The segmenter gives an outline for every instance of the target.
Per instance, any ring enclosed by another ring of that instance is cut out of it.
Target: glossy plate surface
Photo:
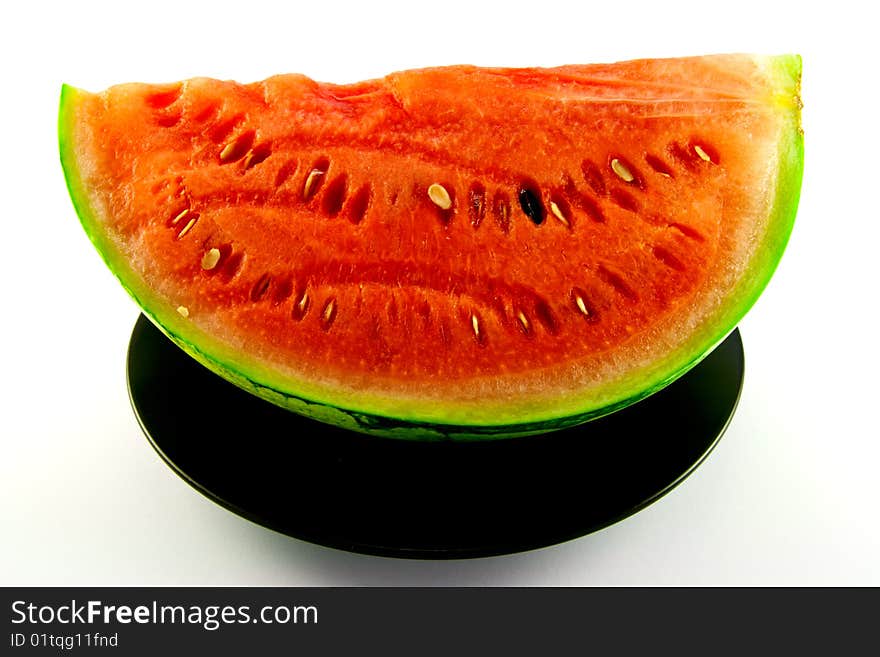
[[[402,441],[358,434],[306,419],[248,394],[197,364],[141,315],[134,328],[127,357],[130,399],[141,427],[157,452],[179,476],[215,502],[258,524],[307,541],[356,552],[414,558],[441,559],[495,555],[538,548],[582,536],[634,514],[669,491],[697,467],[717,443],[729,423],[738,402],[744,371],[743,346],[738,329],[687,375],[647,399],[611,415],[574,428],[539,436],[472,443]]]

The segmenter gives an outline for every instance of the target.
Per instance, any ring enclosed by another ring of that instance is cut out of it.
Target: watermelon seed
[[[255,132],[251,130],[240,135],[236,138],[225,145],[221,151],[219,157],[221,163],[225,164],[239,160],[249,152],[253,144],[255,136]]]
[[[193,227],[196,223],[199,217],[199,214],[194,214],[180,232],[178,233],[177,238],[179,240],[183,238]]]
[[[592,322],[596,321],[597,318],[595,309],[587,302],[584,291],[574,286],[571,290],[571,300],[574,302],[574,306],[581,315]]]
[[[527,317],[522,310],[517,310],[516,315],[518,321],[521,329],[525,335],[529,336],[531,332],[531,326],[529,321]]]
[[[177,224],[190,213],[190,209],[186,208],[173,218],[170,223],[172,226]]]
[[[614,172],[619,178],[628,183],[633,182],[635,178],[630,169],[617,158],[613,158],[611,161],[611,167]]]
[[[302,194],[304,200],[308,200],[320,186],[323,176],[325,175],[325,171],[314,167],[310,172],[305,181]]]
[[[533,187],[524,185],[519,190],[518,195],[521,208],[524,213],[536,225],[543,223],[545,216],[544,208],[540,200],[540,195]]]
[[[329,329],[336,317],[336,302],[335,298],[331,298],[325,303],[321,317],[321,326],[324,331],[330,330]]]
[[[569,222],[563,213],[556,201],[551,200],[549,204],[551,212],[561,223],[567,227],[571,227],[570,226]]]
[[[203,270],[210,270],[217,266],[221,256],[221,251],[217,248],[210,248],[204,255],[201,262],[201,266]]]
[[[696,154],[703,160],[708,162],[712,162],[712,159],[700,145],[694,145],[693,148]]]
[[[448,192],[444,186],[438,183],[433,183],[428,188],[427,193],[432,202],[440,208],[444,210],[449,210],[452,206],[452,201]]]
[[[189,311],[187,307],[182,305],[181,305],[176,308],[176,310],[182,317],[187,318],[189,317]]]
[[[476,313],[472,313],[470,318],[471,320],[471,326],[476,340],[479,345],[484,345],[485,341],[484,335],[481,331],[479,319]]]
[[[717,164],[719,161],[719,155],[716,149],[710,144],[699,140],[693,139],[689,142],[689,146],[700,160],[712,164]]]
[[[301,320],[306,314],[310,304],[309,294],[305,291],[303,291],[299,299],[295,304],[293,310],[292,315],[295,320]]]
[[[322,157],[315,161],[306,177],[303,187],[302,196],[303,200],[307,201],[313,197],[318,191],[322,185],[330,164],[328,158]]]

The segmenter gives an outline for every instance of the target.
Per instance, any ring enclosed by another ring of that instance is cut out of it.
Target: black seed
[[[537,225],[543,223],[545,216],[545,211],[540,199],[540,195],[534,190],[528,187],[521,187],[518,194],[520,204],[523,212]]]

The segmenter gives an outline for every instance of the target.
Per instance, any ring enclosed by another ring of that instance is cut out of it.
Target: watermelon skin
[[[803,146],[798,97],[801,67],[799,56],[756,59],[774,93],[766,102],[774,106],[781,118],[775,161],[768,163],[775,172],[770,178],[773,189],[767,191],[766,223],[743,273],[726,293],[725,301],[711,321],[693,331],[687,343],[642,368],[606,385],[599,395],[574,393],[549,399],[511,399],[492,404],[478,398],[466,404],[457,399],[447,406],[432,399],[392,399],[370,391],[340,390],[308,380],[293,380],[254,360],[245,352],[226,343],[178,313],[172,303],[143,282],[143,276],[104,228],[104,210],[96,203],[91,180],[84,180],[83,151],[77,134],[80,106],[92,94],[64,85],[58,121],[61,158],[70,194],[86,232],[106,262],[145,313],[173,341],[202,364],[238,386],[269,401],[312,418],[362,432],[409,439],[481,439],[536,434],[573,425],[613,412],[655,392],[688,371],[728,335],[764,289],[781,257],[790,234],[796,211],[803,168]]]

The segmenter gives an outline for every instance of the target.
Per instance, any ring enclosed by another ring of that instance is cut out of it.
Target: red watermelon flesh
[[[188,352],[227,379],[278,404],[342,426],[406,437],[509,435],[565,426],[606,413],[650,394],[694,365],[733,328],[764,288],[782,253],[794,219],[802,167],[799,88],[800,58],[732,55],[539,69],[490,69],[462,66],[407,71],[352,85],[320,84],[300,75],[282,75],[249,85],[200,78],[164,85],[123,84],[97,94],[64,87],[59,122],[62,161],[73,200],[87,232],[107,262],[150,318]]]

